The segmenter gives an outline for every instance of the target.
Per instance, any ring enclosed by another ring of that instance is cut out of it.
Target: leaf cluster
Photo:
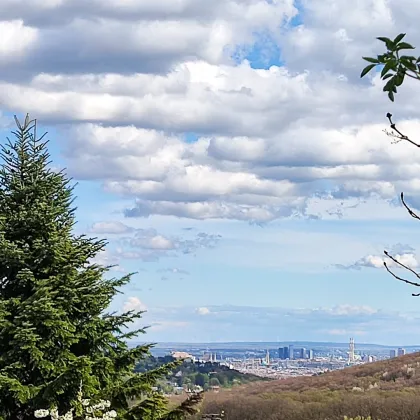
[[[406,34],[400,33],[394,40],[384,37],[378,37],[377,39],[383,42],[386,47],[386,52],[377,56],[376,58],[370,57],[363,57],[363,59],[369,63],[362,71],[360,77],[364,77],[373,69],[379,66],[382,67],[380,75],[382,80],[387,81],[382,90],[388,93],[388,96],[391,101],[394,101],[394,96],[397,92],[397,88],[402,85],[406,77],[408,77],[420,80],[420,56],[416,57],[411,55],[401,55],[402,50],[412,50],[415,48],[410,44],[403,41]]]

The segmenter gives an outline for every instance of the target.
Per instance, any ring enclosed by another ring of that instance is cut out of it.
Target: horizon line
[[[214,341],[210,342],[202,341],[161,341],[152,343],[154,346],[159,345],[195,345],[199,344],[206,345],[216,345],[227,344],[266,344],[275,345],[288,343],[293,344],[305,343],[310,344],[329,344],[342,345],[344,346],[349,345],[349,342],[323,341],[308,341],[301,340],[297,341]],[[368,346],[391,347],[405,347],[409,348],[416,347],[420,348],[420,344],[412,344],[408,345],[398,344],[379,344],[375,343],[355,342],[356,347],[359,346]]]

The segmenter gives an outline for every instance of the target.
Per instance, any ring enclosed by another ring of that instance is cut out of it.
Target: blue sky
[[[5,137],[13,126],[12,115],[30,113],[49,134],[51,155],[56,166],[65,167],[78,184],[76,190],[78,210],[77,231],[109,239],[109,247],[96,261],[116,265],[113,275],[136,271],[131,283],[113,303],[114,310],[147,309],[142,323],[150,326],[146,339],[152,341],[271,341],[280,340],[347,341],[351,335],[358,341],[397,345],[420,343],[420,301],[410,296],[414,289],[393,279],[383,268],[383,249],[388,249],[403,262],[416,270],[420,246],[416,224],[395,200],[403,190],[415,206],[420,195],[420,154],[406,143],[393,144],[383,131],[386,126],[385,114],[390,110],[406,132],[414,136],[419,132],[417,85],[413,81],[402,88],[394,105],[387,100],[377,75],[360,81],[361,57],[379,53],[381,46],[374,38],[408,32],[407,41],[419,45],[420,32],[412,18],[419,7],[408,0],[373,0],[351,4],[342,0],[265,1],[213,0],[211,9],[206,0],[164,1],[134,1],[121,8],[119,1],[85,3],[66,0],[57,3],[39,2],[27,3],[0,1],[0,32],[9,34],[0,48],[0,85],[1,137]]]

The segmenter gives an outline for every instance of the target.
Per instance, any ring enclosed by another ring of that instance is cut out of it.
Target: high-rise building
[[[305,359],[306,357],[306,348],[301,348],[299,351],[299,358],[301,359]]]
[[[278,353],[279,359],[284,360],[288,359],[289,357],[289,348],[287,347],[282,347],[278,349]]]
[[[350,338],[349,349],[349,361],[350,363],[354,362],[355,358],[355,352],[354,339],[352,338]]]
[[[397,350],[393,349],[391,349],[390,352],[390,358],[394,358],[397,357]]]
[[[314,358],[314,353],[312,349],[311,348],[308,352],[308,358],[311,360],[315,359]]]
[[[290,344],[288,349],[289,351],[289,359],[292,360],[294,359],[294,345]]]
[[[406,354],[406,352],[405,348],[398,348],[398,356],[402,356]]]

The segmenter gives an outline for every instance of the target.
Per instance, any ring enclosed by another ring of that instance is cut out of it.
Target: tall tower
[[[266,352],[266,359],[265,361],[267,366],[269,366],[270,362],[270,357],[268,349]]]
[[[355,358],[354,349],[355,349],[354,344],[354,338],[350,338],[349,349],[349,361],[350,363],[354,362]]]

